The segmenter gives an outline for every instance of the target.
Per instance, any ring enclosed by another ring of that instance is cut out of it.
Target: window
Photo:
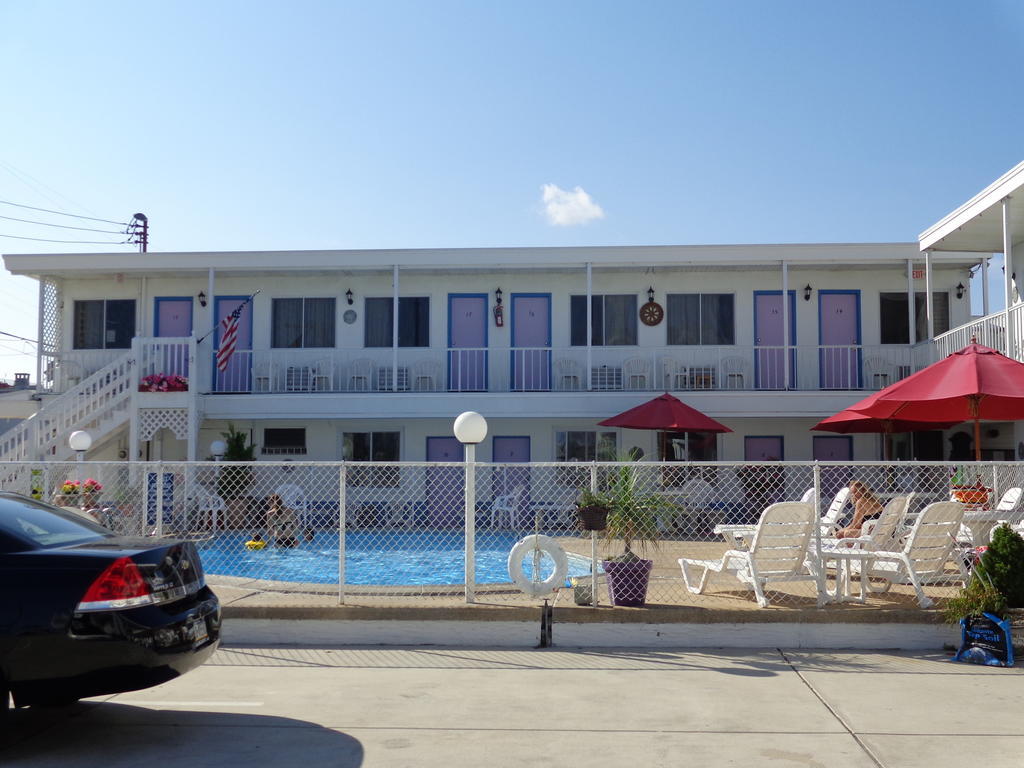
[[[556,461],[612,461],[616,460],[617,438],[615,431],[597,432],[593,431],[561,431],[556,433]]]
[[[400,432],[345,432],[343,436],[343,459],[347,461],[365,462],[400,461]],[[399,486],[399,467],[352,467],[348,469],[347,482],[354,486]]]
[[[620,346],[637,344],[637,300],[635,295],[591,295],[592,311],[591,344],[595,346]],[[570,302],[571,318],[571,345],[576,346],[586,346],[586,296],[571,296]]]
[[[265,428],[264,432],[262,452],[265,455],[298,455],[307,453],[306,442],[306,430],[302,428]]]
[[[272,301],[272,348],[318,348],[335,346],[335,298],[279,298]]]
[[[909,344],[909,338],[907,316],[907,293],[880,293],[880,344]],[[944,292],[933,292],[934,329],[936,335],[949,331],[949,294]],[[916,339],[920,341],[928,338],[926,296],[925,292],[915,292],[915,317]]]
[[[399,297],[398,347],[429,347],[429,297]],[[393,336],[393,298],[366,298],[365,303],[365,347],[391,347]]]
[[[135,334],[135,299],[126,300],[86,300],[74,302],[73,333],[73,344],[75,349],[125,349],[131,347],[131,340]]]
[[[671,345],[731,345],[735,344],[734,331],[734,296],[730,294],[668,294],[666,304],[667,334],[667,343]]]

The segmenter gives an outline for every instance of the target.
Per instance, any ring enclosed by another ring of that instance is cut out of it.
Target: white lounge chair
[[[829,552],[827,558],[845,562],[851,573],[859,573],[861,585],[859,600],[863,602],[867,591],[885,592],[895,583],[913,585],[920,608],[930,608],[935,603],[923,593],[923,585],[957,581],[966,582],[968,574],[962,559],[954,553],[956,542],[955,538],[964,517],[964,506],[958,502],[941,501],[930,504],[920,513],[902,549],[897,551],[838,550]],[[955,577],[946,569],[951,560],[958,570]],[[873,579],[882,581],[880,585],[871,583]]]
[[[820,569],[807,567],[808,548],[818,516],[811,504],[800,502],[780,502],[771,505],[764,511],[758,524],[749,550],[727,550],[720,561],[683,558],[678,559],[686,588],[694,594],[702,594],[711,574],[728,575],[754,590],[758,605],[767,608],[768,600],[763,591],[768,582],[814,581],[817,587],[817,600],[819,607],[826,602],[824,582]]]
[[[849,500],[850,490],[848,486],[844,486],[838,490],[824,515],[820,518],[821,530],[821,536],[825,537],[833,535],[839,528],[839,520],[842,518]]]

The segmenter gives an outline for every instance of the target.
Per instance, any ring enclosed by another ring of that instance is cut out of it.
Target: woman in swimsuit
[[[854,514],[851,523],[846,527],[839,530],[835,533],[836,538],[855,538],[861,536],[861,529],[865,520],[877,519],[883,511],[883,506],[863,481],[855,481],[850,484],[850,497],[854,505]]]

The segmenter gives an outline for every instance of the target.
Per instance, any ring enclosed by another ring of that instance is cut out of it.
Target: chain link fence
[[[561,605],[608,605],[614,592],[617,603],[733,609],[757,608],[756,596],[771,606],[810,607],[858,599],[863,581],[868,605],[884,608],[912,608],[952,594],[972,561],[972,548],[985,545],[996,521],[1021,522],[1024,468],[1014,463],[674,463],[634,462],[473,464],[469,495],[466,463],[358,462],[313,463],[286,461],[249,463],[179,462],[45,462],[0,464],[0,487],[58,505],[86,510],[107,527],[123,535],[180,537],[196,541],[211,582],[296,595],[330,594],[350,604],[432,600],[533,605],[552,596]],[[611,504],[603,532],[581,530],[579,501]],[[908,552],[908,568],[929,558],[942,560],[915,574],[924,602],[898,559]],[[916,535],[914,524],[928,506],[954,499],[957,503],[934,506]],[[761,523],[765,510],[780,502],[794,502]],[[625,571],[640,572],[640,586],[620,582]],[[875,519],[855,530],[858,515]]]

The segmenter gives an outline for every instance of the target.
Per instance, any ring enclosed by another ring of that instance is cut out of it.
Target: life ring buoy
[[[537,534],[527,536],[514,545],[508,556],[508,572],[513,583],[523,592],[532,597],[546,596],[564,585],[568,569],[568,561],[565,552],[553,538],[544,535]],[[555,569],[544,581],[533,581],[523,569],[523,558],[534,552],[544,553],[553,561]]]

